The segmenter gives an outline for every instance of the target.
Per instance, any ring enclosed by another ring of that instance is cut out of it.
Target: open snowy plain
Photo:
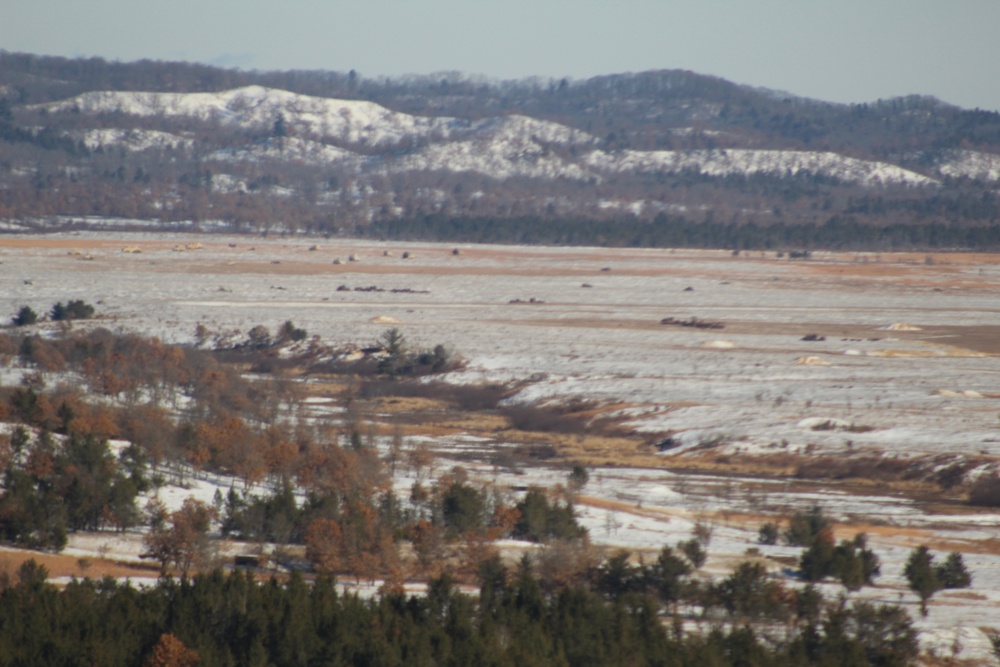
[[[154,334],[170,342],[191,343],[198,322],[235,340],[260,323],[274,331],[288,319],[331,344],[372,344],[387,327],[397,326],[415,347],[444,344],[468,363],[445,379],[452,383],[518,382],[521,390],[510,400],[536,403],[587,400],[646,445],[617,455],[581,436],[571,455],[586,461],[592,472],[578,508],[594,543],[653,550],[689,537],[696,520],[715,525],[705,573],[727,573],[751,548],[786,578],[800,548],[756,545],[758,524],[817,504],[838,521],[838,539],[865,530],[884,565],[876,585],[851,595],[907,605],[922,630],[924,645],[940,654],[989,661],[989,643],[981,628],[1000,628],[1000,514],[933,499],[904,485],[805,479],[794,474],[805,461],[855,461],[914,467],[913,480],[927,482],[940,469],[958,465],[967,480],[992,470],[1000,458],[1000,256],[962,254],[814,254],[810,259],[790,259],[772,252],[461,246],[312,239],[107,233],[0,237],[0,316],[26,305],[46,313],[56,301],[80,298],[96,305],[104,326]],[[493,452],[506,445],[500,432],[495,438],[457,434],[428,441],[442,458],[461,462],[472,473],[521,486],[564,482],[567,459],[514,472],[496,469]],[[922,621],[901,572],[908,551],[927,543],[937,554],[961,550],[974,579],[972,590],[939,592]],[[71,539],[73,555],[125,549],[117,540],[93,535]],[[679,326],[697,319],[714,327]],[[197,490],[210,499],[216,485]],[[353,291],[371,285],[385,291]]]

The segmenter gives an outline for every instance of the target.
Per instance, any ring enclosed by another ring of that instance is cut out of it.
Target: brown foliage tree
[[[171,562],[185,574],[192,566],[201,564],[207,559],[209,551],[208,531],[215,512],[213,508],[194,498],[189,498],[184,501],[182,508],[169,516],[169,524],[153,528],[144,538],[147,556],[154,558],[161,563],[161,571],[165,572]]]
[[[143,663],[143,667],[195,667],[200,660],[199,654],[186,646],[175,635],[164,633],[159,639],[152,652]]]
[[[333,520],[320,518],[315,520],[308,526],[305,539],[306,545],[306,558],[321,572],[334,575],[343,569],[342,550],[342,530],[340,524]]]

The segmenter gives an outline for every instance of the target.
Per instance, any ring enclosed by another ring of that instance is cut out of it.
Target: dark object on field
[[[243,555],[238,555],[234,557],[234,569],[245,570],[258,570],[261,566],[261,558],[257,556]]]
[[[682,320],[672,317],[668,317],[661,320],[661,324],[708,330],[716,330],[725,328],[724,323],[715,321],[706,321],[693,317],[687,320]]]
[[[83,300],[69,300],[65,306],[62,302],[57,302],[53,307],[49,317],[54,321],[82,319],[89,319],[94,316],[95,310],[93,306],[84,302]]]
[[[827,339],[823,336],[816,334],[812,333],[808,334],[800,339],[803,341],[815,342],[816,341],[824,341]]]
[[[656,444],[657,449],[661,452],[670,450],[680,445],[672,436],[668,436]]]

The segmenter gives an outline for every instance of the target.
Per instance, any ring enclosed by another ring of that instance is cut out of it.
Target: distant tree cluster
[[[82,300],[71,300],[64,304],[58,301],[51,309],[49,316],[52,321],[63,321],[81,319],[89,319],[95,316],[95,307]],[[16,327],[30,326],[38,322],[40,316],[29,306],[25,305],[21,307],[12,319],[12,324]]]
[[[58,301],[53,307],[50,316],[53,321],[71,320],[80,319],[88,319],[93,317],[95,310],[93,306],[84,302],[83,300],[71,300],[64,304]]]
[[[0,489],[0,541],[33,549],[60,550],[65,546],[68,532],[106,528],[125,530],[137,525],[140,517],[136,502],[138,493],[149,488],[142,453],[133,447],[118,458],[111,454],[107,441],[92,435],[73,434],[61,439],[45,431],[32,439],[24,427],[18,427],[7,442],[0,442],[0,459],[4,464]]]
[[[413,219],[382,221],[359,232],[379,238],[480,243],[512,243],[622,247],[697,248],[722,248],[787,252],[824,249],[832,250],[881,251],[942,248],[987,250],[1000,248],[1000,225],[992,223],[1000,220],[999,212],[989,224],[957,225],[945,222],[871,224],[856,216],[826,216],[815,222],[776,221],[771,223],[694,220],[662,214],[650,221],[641,221],[625,217],[612,220],[591,220],[575,217],[554,219],[447,216],[436,215]]]
[[[927,602],[938,590],[947,589],[966,588],[971,586],[972,578],[965,566],[961,553],[951,552],[943,564],[938,565],[934,564],[934,556],[926,546],[922,545],[911,551],[904,568],[904,574],[911,590],[920,598],[921,612],[924,617],[928,615]]]
[[[906,614],[898,607],[861,602],[845,605],[827,604],[815,590],[808,589],[807,598],[764,583],[758,566],[742,565],[719,586],[720,610],[728,621],[708,631],[673,630],[661,621],[659,596],[633,588],[634,569],[619,557],[602,572],[598,590],[575,584],[549,589],[527,560],[512,570],[495,558],[482,562],[478,597],[460,593],[446,575],[431,582],[426,595],[409,597],[393,590],[371,600],[340,594],[329,576],[308,584],[295,572],[285,581],[256,582],[252,574],[214,572],[185,580],[162,579],[156,587],[139,589],[113,581],[73,580],[61,590],[45,583],[46,569],[30,560],[0,584],[0,664],[34,664],[42,654],[47,664],[176,665],[280,664],[453,665],[480,664],[502,666],[693,665],[915,665],[918,654],[917,634]],[[669,583],[685,565],[665,550],[655,565],[642,569],[656,581]],[[773,628],[781,627],[781,642],[766,629],[744,621],[767,609]],[[617,590],[610,600],[601,591]]]
[[[880,572],[879,558],[867,545],[866,536],[861,532],[852,539],[835,543],[832,528],[832,523],[819,506],[814,506],[808,510],[796,512],[789,518],[787,527],[783,535],[785,541],[788,545],[806,547],[800,558],[799,564],[802,575],[808,582],[819,582],[829,577],[836,579],[849,591],[857,590],[866,585],[872,585]],[[775,523],[770,522],[762,525],[759,531],[758,539],[761,544],[773,545],[777,543],[781,528]]]

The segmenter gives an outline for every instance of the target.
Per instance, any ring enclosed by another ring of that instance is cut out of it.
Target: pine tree
[[[936,569],[936,574],[942,588],[949,589],[967,588],[971,586],[972,580],[971,575],[965,567],[961,553],[957,552],[951,552],[943,564]]]
[[[928,613],[927,602],[942,586],[933,563],[934,557],[926,546],[922,545],[911,552],[904,569],[904,573],[911,589],[917,594],[920,599],[921,614],[926,617]]]

